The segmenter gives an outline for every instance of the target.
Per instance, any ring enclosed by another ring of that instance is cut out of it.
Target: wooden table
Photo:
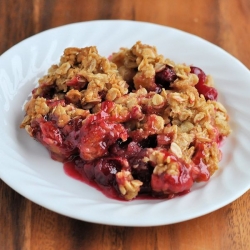
[[[52,249],[59,250],[92,249],[96,250],[103,249],[125,250],[134,249],[150,250],[155,249],[166,249],[181,250],[188,249],[217,250],[231,250],[250,249],[250,191],[232,203],[214,212],[196,219],[176,224],[164,226],[139,228],[110,226],[94,224],[76,220],[57,214],[37,205],[21,196],[0,180],[0,250],[45,250]],[[0,54],[22,40],[43,30],[74,22],[101,19],[125,19],[151,22],[174,27],[199,36],[223,48],[241,61],[250,69],[250,0],[192,0],[188,1],[176,0],[135,0],[131,1],[127,0],[77,0],[73,1],[63,0],[1,0],[0,7]]]

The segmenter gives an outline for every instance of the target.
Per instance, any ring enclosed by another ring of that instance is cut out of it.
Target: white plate
[[[200,38],[175,29],[154,24],[129,21],[93,21],[67,25],[40,33],[21,42],[0,56],[0,91],[1,109],[0,131],[1,135],[0,148],[0,175],[3,181],[19,193],[38,204],[61,214],[78,219],[91,222],[115,225],[132,226],[146,226],[170,224],[187,220],[206,214],[224,206],[238,198],[250,188],[250,142],[249,138],[250,130],[250,111],[249,107],[250,79],[249,70],[236,59],[218,47]],[[38,143],[30,138],[24,130],[18,128],[24,114],[22,107],[27,97],[35,86],[38,78],[42,76],[51,64],[58,62],[64,48],[71,46],[83,47],[93,45],[97,46],[101,55],[108,56],[121,47],[130,47],[138,40],[157,47],[159,53],[179,63],[192,64],[201,68],[208,74],[213,75],[220,96],[220,100],[227,108],[231,118],[231,125],[233,132],[222,147],[223,157],[220,168],[208,183],[195,184],[190,194],[170,200],[137,200],[129,202],[123,202],[107,198],[102,193],[87,185],[71,178],[64,173],[62,164],[51,160],[47,151]]]

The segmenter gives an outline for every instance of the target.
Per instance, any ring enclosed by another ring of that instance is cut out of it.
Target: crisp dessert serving
[[[162,198],[171,198],[177,195],[188,193],[195,182],[208,181],[210,177],[217,169],[222,156],[219,148],[223,138],[229,135],[230,131],[227,112],[223,105],[217,101],[217,92],[213,85],[213,80],[211,76],[207,75],[198,67],[175,63],[158,54],[155,47],[137,42],[131,49],[122,48],[108,58],[100,56],[95,46],[83,48],[66,48],[58,65],[52,65],[45,76],[40,79],[38,87],[32,91],[32,97],[25,106],[26,113],[21,125],[29,134],[49,150],[53,159],[69,164],[85,179],[103,191],[110,190],[120,199],[131,200],[139,196]]]

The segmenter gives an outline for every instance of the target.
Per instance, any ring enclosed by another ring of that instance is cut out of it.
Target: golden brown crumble
[[[170,141],[168,148],[169,152],[187,164],[191,164],[198,144],[202,142],[204,156],[203,161],[211,175],[217,170],[221,155],[218,145],[218,136],[225,137],[229,135],[230,131],[227,112],[222,104],[214,100],[206,100],[204,96],[198,92],[195,86],[199,80],[197,75],[190,72],[190,66],[183,64],[176,64],[170,60],[158,54],[155,47],[138,42],[129,49],[121,48],[119,52],[113,53],[108,59],[99,55],[96,46],[81,48],[66,48],[58,65],[52,65],[45,76],[40,79],[38,87],[33,91],[32,97],[25,106],[25,116],[21,124],[21,128],[25,128],[31,136],[35,136],[33,123],[42,118],[50,117],[56,124],[61,129],[77,118],[81,119],[83,124],[88,117],[101,111],[101,104],[106,101],[114,103],[111,109],[106,111],[113,120],[120,124],[129,132],[129,136],[135,141],[139,138],[147,138],[152,135],[160,135],[164,140],[168,137]],[[154,164],[153,175],[160,176],[164,174],[175,176],[180,173],[179,165],[168,155],[160,147],[148,149],[147,154],[142,160],[146,163]],[[116,173],[116,180],[121,194],[127,201],[137,197],[143,182],[134,178],[130,170],[121,170]],[[167,67],[173,69],[176,74],[177,78],[171,82],[169,88],[162,87],[158,92],[155,80],[156,74]],[[213,80],[211,76],[207,76],[206,82],[207,86],[213,86]],[[155,192],[167,190],[159,190],[156,186]],[[134,85],[131,91],[131,81]]]

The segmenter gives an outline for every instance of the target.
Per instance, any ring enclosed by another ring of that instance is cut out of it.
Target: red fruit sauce
[[[81,174],[76,170],[75,165],[73,162],[65,162],[63,165],[64,170],[67,175],[74,179],[82,182],[96,189],[101,192],[107,197],[113,199],[119,200],[120,201],[124,201],[124,199],[118,196],[117,191],[111,186],[100,186],[97,182],[89,180],[85,175]]]
[[[82,182],[94,188],[103,193],[106,197],[117,200],[127,202],[117,193],[117,189],[116,191],[113,186],[106,186],[100,185],[96,182],[88,179],[85,174],[81,174],[76,170],[75,165],[73,162],[65,162],[63,165],[64,171],[68,176],[74,179]],[[158,196],[152,196],[148,194],[141,194],[136,197],[135,200],[153,200],[162,198],[166,199],[171,199],[177,196],[181,196],[189,193],[191,189],[188,189],[181,192],[174,194],[170,194],[166,197],[162,196],[156,197]]]

